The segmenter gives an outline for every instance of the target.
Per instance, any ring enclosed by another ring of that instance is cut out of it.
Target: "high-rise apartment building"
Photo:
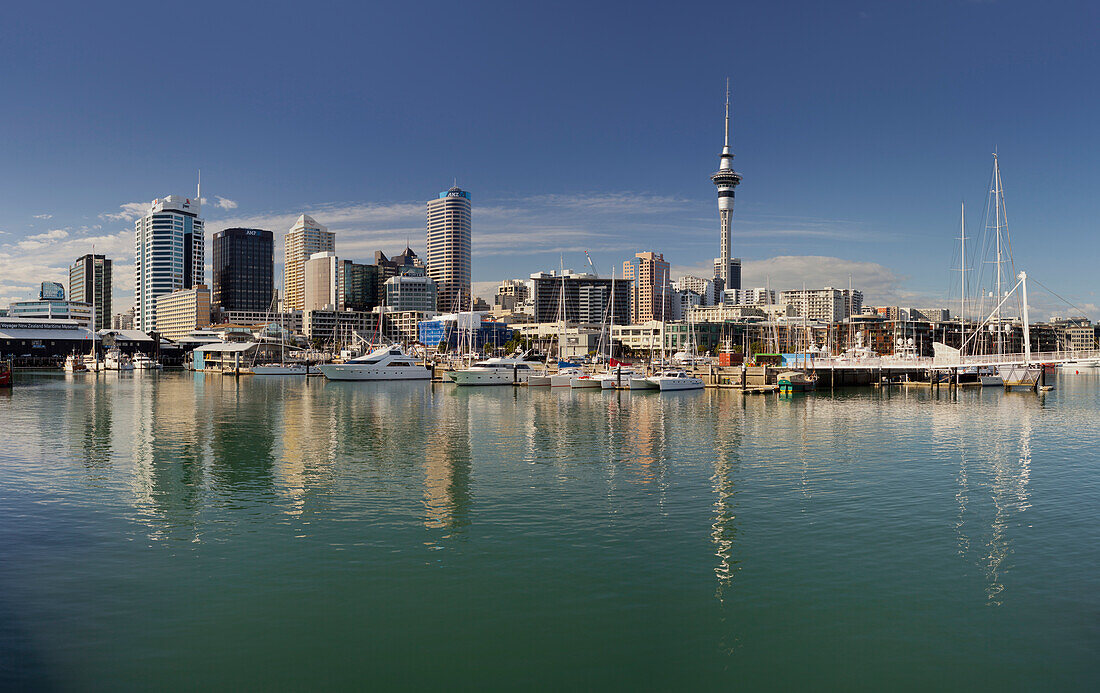
[[[630,321],[630,310],[632,290],[632,281],[599,277],[593,274],[579,273],[567,269],[562,272],[556,271],[530,274],[534,322],[558,322],[563,320],[568,323],[599,324],[605,321],[609,304],[612,309],[613,323],[624,324]]]
[[[316,252],[305,262],[303,270],[304,279],[303,286],[303,311],[326,310],[343,310],[342,299],[343,293],[341,263],[334,251]]]
[[[229,228],[212,234],[212,304],[216,311],[266,311],[271,306],[274,295],[274,275],[273,262],[274,244],[273,233],[267,230],[247,228]]]
[[[112,261],[103,255],[87,254],[77,259],[69,269],[69,301],[87,303],[94,307],[93,330],[107,329],[111,327],[112,305]]]
[[[718,301],[718,294],[716,290],[716,285],[714,280],[696,276],[686,275],[677,279],[675,283],[675,288],[680,292],[689,291],[695,293],[700,297],[700,305],[715,305]]]
[[[156,328],[156,306],[158,297],[203,283],[205,263],[204,222],[199,217],[201,206],[199,200],[175,195],[153,201],[148,212],[135,222],[135,328],[148,333]]]
[[[795,315],[826,323],[840,322],[852,315],[861,315],[863,296],[861,291],[826,287],[822,289],[806,290],[789,290],[780,292],[780,304],[793,307]]]
[[[471,288],[471,204],[470,193],[457,187],[453,187],[427,203],[427,259],[428,275],[435,281],[437,288],[437,309],[444,313],[469,311],[472,303]]]
[[[669,263],[664,261],[662,253],[642,252],[636,254],[634,259],[623,262],[623,279],[632,280],[631,313],[632,322],[636,324],[649,321],[667,319],[671,298],[669,294]]]
[[[284,258],[284,290],[283,295],[284,311],[302,310],[305,304],[304,291],[304,266],[314,253],[335,252],[335,234],[308,215],[302,214],[297,220],[285,237]]]

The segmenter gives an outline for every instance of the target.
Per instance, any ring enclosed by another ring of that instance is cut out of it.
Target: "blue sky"
[[[0,301],[33,296],[38,281],[55,278],[93,243],[116,259],[116,309],[130,304],[132,284],[132,218],[143,203],[171,193],[191,193],[201,167],[208,231],[244,223],[283,232],[304,211],[338,231],[337,250],[345,257],[369,261],[375,249],[424,248],[424,202],[457,179],[474,201],[474,278],[483,294],[489,283],[557,266],[559,254],[578,270],[588,248],[602,273],[641,249],[663,252],[678,273],[703,271],[718,251],[716,197],[708,177],[718,164],[725,77],[733,81],[735,167],[744,174],[735,212],[734,249],[745,260],[747,283],[780,287],[846,285],[849,272],[872,304],[945,303],[958,291],[953,267],[960,201],[967,200],[972,232],[980,225],[994,146],[1000,151],[1017,265],[1099,318],[1093,267],[1098,143],[1100,55],[1094,37],[1100,13],[1092,3],[951,2],[628,3],[331,3],[26,4],[0,24]],[[1050,299],[1035,295],[1037,309],[1065,313]]]

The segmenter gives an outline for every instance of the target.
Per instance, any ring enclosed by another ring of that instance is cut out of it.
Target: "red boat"
[[[0,361],[0,388],[8,388],[12,386],[12,366],[11,361]]]

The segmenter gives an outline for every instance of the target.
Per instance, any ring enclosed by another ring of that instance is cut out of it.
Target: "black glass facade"
[[[375,265],[358,264],[347,260],[342,262],[343,279],[341,283],[344,294],[342,303],[345,310],[368,311],[379,305],[379,267]]]
[[[232,228],[214,233],[213,238],[212,307],[233,311],[266,311],[271,305],[274,293],[274,279],[273,260],[274,242],[272,232],[259,229]]]

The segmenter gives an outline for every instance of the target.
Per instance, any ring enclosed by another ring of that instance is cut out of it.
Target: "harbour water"
[[[1058,377],[1053,393],[855,389],[784,398],[714,390],[673,393],[531,390],[164,373],[83,375],[21,374],[18,387],[0,397],[0,684],[59,690],[118,689],[516,688],[690,689],[700,687],[1018,689],[1093,687],[1100,676],[1100,454],[1100,377]]]

